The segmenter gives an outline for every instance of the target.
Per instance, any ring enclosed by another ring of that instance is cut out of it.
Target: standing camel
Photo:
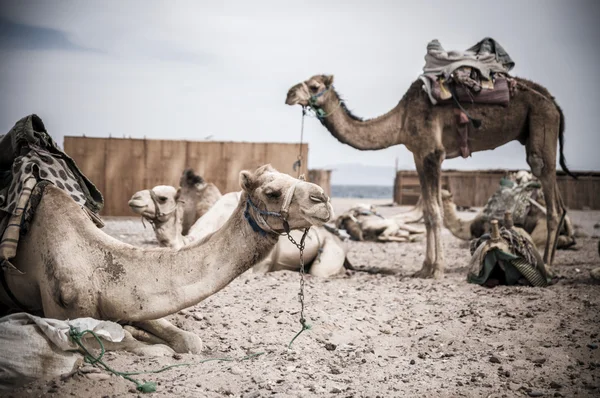
[[[291,87],[287,93],[286,104],[313,108],[318,118],[331,134],[341,142],[360,150],[376,150],[404,144],[413,155],[421,186],[427,242],[426,255],[422,268],[414,276],[442,278],[445,262],[441,238],[442,219],[443,215],[440,178],[443,159],[458,157],[460,153],[454,111],[451,105],[432,105],[426,93],[422,88],[423,83],[420,79],[413,82],[398,104],[388,113],[370,120],[364,120],[352,114],[333,87],[333,75],[316,75]],[[547,89],[528,80],[515,78],[517,89],[508,106],[481,104],[462,104],[471,116],[482,120],[482,125],[470,134],[469,143],[472,152],[490,150],[515,140],[526,146],[527,161],[533,173],[541,182],[546,200],[548,234],[543,260],[550,266],[554,257],[556,237],[559,226],[559,208],[563,216],[567,213],[556,184],[556,166],[557,140],[560,144],[560,166],[568,173],[563,152],[564,117],[561,110]]]

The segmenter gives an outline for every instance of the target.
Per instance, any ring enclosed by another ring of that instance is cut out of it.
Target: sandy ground
[[[355,266],[365,269],[379,267],[397,271],[393,276],[353,271],[329,280],[307,277],[307,316],[313,329],[300,335],[289,351],[286,346],[299,329],[298,273],[280,272],[264,275],[244,274],[216,295],[193,307],[185,315],[181,313],[168,317],[177,325],[200,336],[206,345],[204,354],[153,358],[122,352],[106,354],[106,361],[117,370],[130,371],[157,369],[168,364],[189,363],[193,365],[137,378],[158,382],[158,390],[151,396],[196,397],[265,397],[302,396],[385,397],[391,396],[436,397],[600,396],[600,285],[590,279],[589,270],[600,265],[597,247],[600,230],[592,228],[600,219],[600,212],[570,212],[575,222],[581,224],[591,237],[580,239],[576,251],[558,251],[555,269],[561,277],[557,284],[547,288],[507,287],[486,288],[465,283],[466,267],[469,258],[467,246],[443,230],[448,271],[442,281],[412,279],[409,275],[421,267],[425,244],[349,242],[349,257]],[[59,379],[26,386],[8,396],[115,397],[138,395],[130,382],[114,376],[98,382],[76,375],[63,381]],[[124,241],[137,245],[152,246],[154,242],[151,229],[144,230],[138,218],[107,219],[106,232]],[[209,358],[240,358],[260,351],[265,354],[242,362],[199,362]],[[333,199],[336,211],[344,210],[357,201],[345,199]],[[404,209],[380,206],[382,214],[390,215]],[[463,213],[465,218],[475,213]]]

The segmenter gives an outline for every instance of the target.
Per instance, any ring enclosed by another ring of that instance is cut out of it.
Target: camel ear
[[[181,193],[181,188],[178,188],[176,192],[175,198],[175,202],[176,202],[180,199]]]
[[[324,83],[327,88],[331,87],[333,84],[334,79],[334,75],[325,75],[324,78]]]
[[[254,181],[252,177],[252,174],[248,171],[245,170],[240,172],[240,185],[243,190],[247,192],[253,191],[252,190],[254,184]]]

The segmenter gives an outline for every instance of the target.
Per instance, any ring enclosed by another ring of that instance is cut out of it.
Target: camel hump
[[[189,169],[185,169],[180,180],[180,186],[191,187],[193,187],[198,184],[202,184],[205,182],[202,176],[195,174],[194,170],[191,168],[187,168]]]

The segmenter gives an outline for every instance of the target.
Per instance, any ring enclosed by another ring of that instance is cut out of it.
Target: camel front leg
[[[198,354],[202,352],[203,346],[202,341],[196,334],[182,330],[178,328],[164,318],[159,318],[161,319],[153,320],[132,322],[132,325],[149,333],[166,342],[175,352],[182,353],[187,353]]]
[[[441,237],[441,230],[443,219],[441,192],[441,165],[445,155],[442,150],[436,150],[421,158],[415,155],[415,162],[420,182],[423,201],[424,219],[426,230],[426,250],[425,259],[421,270],[414,274],[415,277],[428,278],[432,277],[438,279],[443,277],[445,262]]]

